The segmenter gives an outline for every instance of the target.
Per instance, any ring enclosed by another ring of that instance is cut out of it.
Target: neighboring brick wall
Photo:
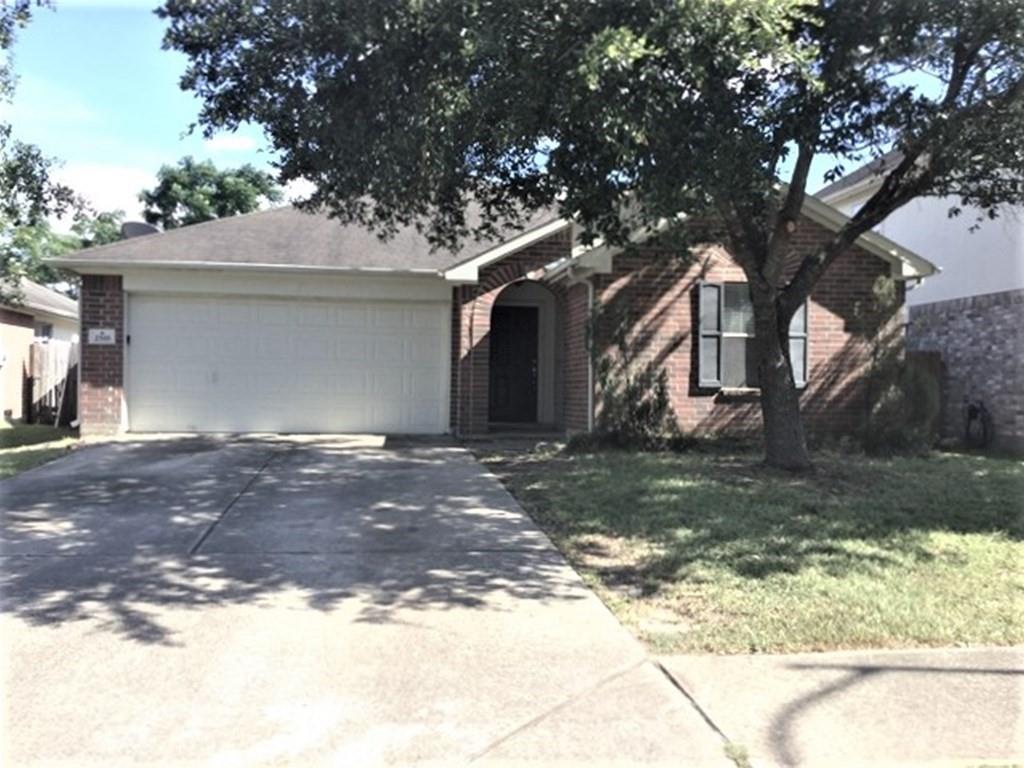
[[[716,390],[698,388],[695,332],[698,321],[697,281],[746,282],[742,271],[723,246],[711,244],[696,248],[686,259],[673,252],[644,248],[616,257],[613,274],[596,277],[596,303],[601,306],[598,328],[598,354],[614,354],[611,336],[623,322],[638,365],[667,370],[671,404],[681,429],[698,433],[751,434],[761,430],[760,404],[757,395],[729,399]],[[889,274],[889,264],[855,247],[835,261],[814,290],[809,308],[808,385],[800,397],[808,433],[821,435],[854,432],[862,426],[866,410],[865,376],[870,366],[872,343],[879,334],[864,327],[863,315],[872,302],[874,284],[879,276]],[[832,234],[805,219],[793,238],[792,270],[802,256]],[[889,318],[889,329],[896,318]]]
[[[992,415],[998,446],[1024,451],[1024,290],[1017,290],[955,299],[910,307],[907,344],[910,349],[940,352],[944,364],[943,391],[943,434],[960,438],[964,430],[962,406],[965,397],[983,401]]]
[[[453,296],[453,332],[458,334],[458,344],[453,346],[452,372],[453,408],[452,428],[458,434],[479,434],[487,431],[489,402],[489,333],[492,308],[502,291],[511,283],[521,279],[551,262],[569,255],[571,246],[567,230],[545,239],[482,270],[478,284],[459,286]],[[565,317],[565,289],[561,284],[548,285],[555,295],[558,310],[555,317]],[[565,392],[565,387],[556,382],[555,393]],[[566,357],[564,351],[554,358],[562,361]],[[565,410],[556,405],[556,414]]]
[[[81,323],[81,384],[79,396],[79,414],[82,434],[110,434],[119,431],[121,427],[123,388],[124,339],[124,296],[121,276],[82,275],[80,301]],[[89,328],[114,328],[117,342],[111,346],[88,344]]]

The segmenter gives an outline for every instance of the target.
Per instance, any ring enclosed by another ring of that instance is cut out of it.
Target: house
[[[29,374],[31,344],[40,339],[77,340],[79,323],[77,302],[60,293],[25,278],[20,283],[21,298],[20,303],[0,306],[0,397],[4,418],[8,420],[22,420],[25,415],[25,379]]]
[[[912,201],[883,220],[876,231],[929,258],[942,272],[912,287],[907,292],[908,319],[907,348],[941,353],[943,364],[943,433],[954,437],[964,435],[964,400],[983,402],[992,416],[996,444],[1011,450],[1024,450],[1024,221],[1024,208],[1005,208],[997,219],[989,220],[978,210],[965,206],[958,217],[949,217],[950,208],[960,205],[957,198],[924,197]],[[902,159],[895,151],[875,160],[819,191],[817,197],[850,216],[878,189],[884,173]]]
[[[361,228],[285,207],[134,238],[64,256],[53,263],[82,275],[82,359],[79,413],[85,433],[172,431],[371,432],[475,435],[513,426],[573,433],[593,428],[610,388],[608,361],[627,338],[631,364],[663,371],[675,416],[684,430],[745,432],[759,426],[756,380],[748,363],[751,346],[750,308],[741,272],[722,245],[712,240],[683,255],[668,247],[644,246],[626,250],[580,244],[574,222],[539,211],[521,228],[486,242],[468,241],[456,252],[435,250],[411,227],[385,242]],[[932,274],[931,264],[880,235],[868,234],[837,261],[795,321],[792,345],[809,425],[821,433],[857,430],[864,415],[864,376],[881,323],[868,329],[861,310],[879,276],[892,276],[899,282]],[[796,256],[815,246],[845,219],[817,200],[809,200],[794,241]]]

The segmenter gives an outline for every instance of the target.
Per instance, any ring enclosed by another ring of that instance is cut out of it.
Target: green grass
[[[924,458],[872,459],[857,455],[819,453],[814,476],[795,476],[764,469],[754,453],[697,452],[680,455],[615,452],[572,456],[549,452],[545,454],[494,454],[484,457],[620,619],[657,652],[775,652],[845,648],[1011,644],[1024,642],[1024,461],[943,453]]]
[[[41,425],[5,424],[0,427],[0,479],[9,477],[64,455],[77,442],[77,438],[72,430]]]

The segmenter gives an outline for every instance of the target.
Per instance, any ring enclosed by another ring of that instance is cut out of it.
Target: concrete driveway
[[[2,500],[3,765],[289,765],[461,764],[726,765],[722,740],[584,585],[496,480],[459,447],[410,443],[393,447],[371,439],[190,438],[99,444],[0,484]]]

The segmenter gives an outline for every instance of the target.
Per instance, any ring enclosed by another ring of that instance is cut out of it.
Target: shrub
[[[932,373],[902,355],[891,354],[877,364],[873,377],[864,440],[865,452],[875,455],[890,455],[925,452],[937,442],[940,413],[940,385]]]
[[[668,392],[667,373],[663,368],[657,371],[647,365],[635,373],[603,362],[599,368],[599,379],[601,383],[601,406],[598,416],[597,431],[603,435],[606,442],[621,448],[633,448],[647,450],[664,448],[666,441],[678,433],[675,416],[671,406]]]

